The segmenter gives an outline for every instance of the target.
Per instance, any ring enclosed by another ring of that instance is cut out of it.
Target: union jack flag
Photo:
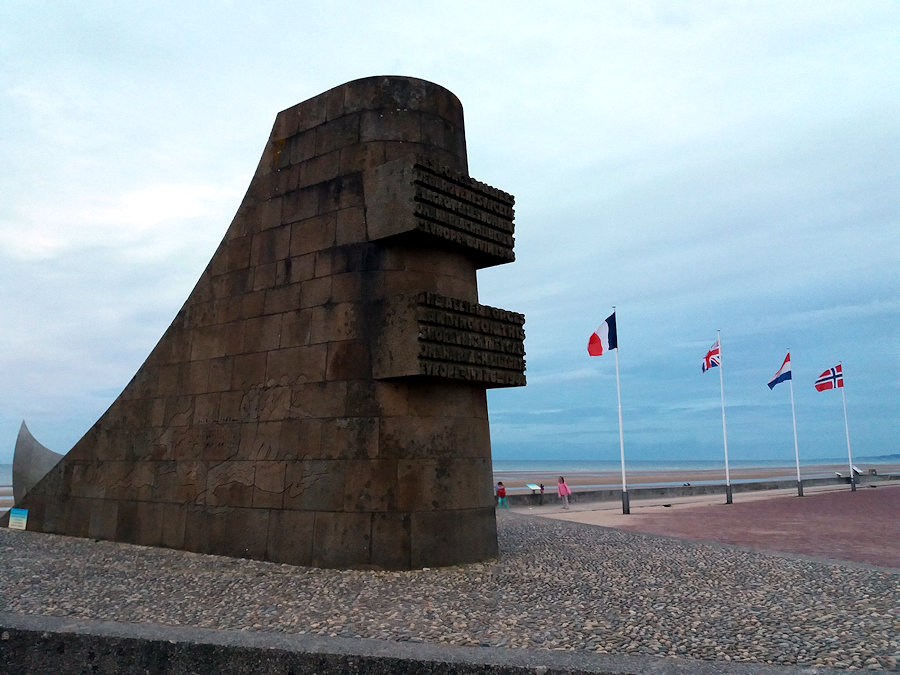
[[[843,365],[839,364],[823,372],[815,382],[815,389],[819,392],[836,388],[841,388],[845,385],[843,383],[842,366]]]
[[[718,338],[702,360],[702,372],[705,372],[711,368],[720,366],[720,346]]]

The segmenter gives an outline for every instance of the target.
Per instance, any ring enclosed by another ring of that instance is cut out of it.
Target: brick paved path
[[[718,504],[686,507],[629,516],[628,523],[616,526],[633,531],[668,535],[695,540],[743,545],[759,549],[802,554],[900,568],[900,484],[875,488],[861,487],[854,493],[848,489],[810,494],[804,497],[786,496],[742,502],[737,494],[732,505]]]

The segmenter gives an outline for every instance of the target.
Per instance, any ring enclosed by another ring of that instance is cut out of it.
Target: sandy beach
[[[627,471],[626,476],[628,486],[670,485],[720,483],[725,484],[724,465],[722,469],[689,469],[674,471]],[[526,484],[544,484],[547,491],[555,493],[558,475],[545,471],[500,471],[494,470],[494,481],[503,481],[511,495],[530,492]],[[730,478],[732,482],[759,481],[796,478],[796,467],[787,463],[783,466],[771,467],[752,467],[730,468]],[[621,487],[621,473],[614,471],[592,472],[565,473],[566,481],[573,490]],[[829,477],[839,473],[845,476],[849,474],[847,464],[827,464],[801,465],[801,479]],[[880,475],[900,472],[900,463],[854,463],[865,474],[874,469]]]

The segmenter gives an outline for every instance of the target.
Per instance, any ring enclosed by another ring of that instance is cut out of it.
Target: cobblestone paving
[[[900,657],[900,575],[895,571],[850,563],[818,561],[505,513],[497,514],[502,558],[490,563],[408,572],[337,571],[306,568],[0,529],[0,609],[22,613],[213,628],[257,630],[449,644],[668,656],[712,660],[896,671]]]

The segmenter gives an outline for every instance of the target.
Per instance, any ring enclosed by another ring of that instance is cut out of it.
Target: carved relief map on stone
[[[478,303],[476,270],[513,261],[513,196],[468,177],[462,107],[454,95],[437,85],[410,77],[373,77],[347,83],[279,113],[250,187],[219,247],[177,316],[124,391],[85,436],[16,503],[29,510],[28,530],[315,566],[403,569],[481,561],[497,555],[486,388],[525,385],[524,316]]]

